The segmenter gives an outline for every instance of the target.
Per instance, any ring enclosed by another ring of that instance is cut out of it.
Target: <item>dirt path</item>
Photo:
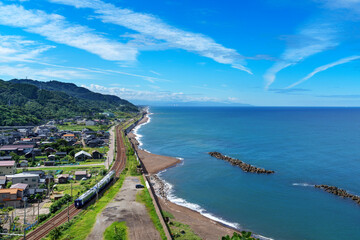
[[[159,233],[155,228],[144,205],[140,203],[136,202],[136,195],[138,191],[135,187],[135,185],[141,182],[138,177],[127,177],[124,181],[123,185],[120,191],[116,196],[97,217],[96,222],[87,240],[98,240],[103,239],[103,234],[106,228],[114,222],[117,221],[125,221],[128,228],[129,240],[156,240],[161,239]]]

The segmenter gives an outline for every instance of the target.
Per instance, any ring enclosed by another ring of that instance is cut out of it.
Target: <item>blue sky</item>
[[[0,79],[27,78],[46,81],[53,80],[72,82],[98,92],[114,94],[138,104],[165,104],[235,105],[248,104],[260,106],[360,106],[360,85],[358,81],[360,68],[360,0],[306,0],[298,1],[276,0],[258,0],[246,1],[230,0],[223,2],[213,0],[183,1],[165,0],[147,1],[143,0],[121,1],[99,0],[5,0],[0,2]]]

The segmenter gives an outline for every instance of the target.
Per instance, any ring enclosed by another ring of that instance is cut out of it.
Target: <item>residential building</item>
[[[75,141],[76,138],[74,134],[72,133],[67,133],[69,134],[65,134],[61,137],[68,142]]]
[[[88,159],[91,159],[92,158],[91,154],[88,153],[82,150],[82,151],[79,152],[75,154],[75,160],[78,161],[84,161]]]
[[[58,176],[58,183],[60,184],[67,183],[68,182],[69,174],[61,174],[59,175]]]
[[[90,120],[86,120],[85,123],[86,126],[95,126],[96,122],[95,124],[95,121]]]
[[[19,154],[25,154],[33,150],[34,146],[33,144],[23,144],[21,145],[5,145],[1,147],[0,146],[0,151],[4,151],[6,154],[10,154],[8,153],[13,152]]]
[[[66,157],[67,153],[65,152],[56,152],[55,155],[61,158]]]
[[[0,156],[0,161],[8,161],[12,160],[12,156]]]
[[[23,196],[28,195],[29,187],[29,185],[28,184],[19,183],[11,185],[10,189],[22,189],[23,191],[23,195],[25,195]]]
[[[12,189],[0,189],[0,205],[3,207],[17,207],[17,208],[22,206],[23,190],[18,188],[14,188]]]
[[[6,187],[6,183],[7,179],[6,176],[0,176],[0,189],[2,189]]]
[[[15,174],[16,172],[16,162],[14,161],[0,161],[0,176],[8,175],[11,174]]]
[[[7,175],[7,177],[8,181],[12,181],[13,184],[19,183],[23,183],[28,184],[30,189],[36,189],[40,186],[39,185],[40,178],[38,174],[27,174],[19,173],[21,174]]]
[[[102,154],[98,151],[94,150],[92,153],[92,158],[95,159],[102,159],[103,158],[103,154]]]
[[[75,179],[77,180],[81,180],[83,178],[87,178],[91,177],[90,173],[88,176],[87,171],[76,171],[75,174]]]

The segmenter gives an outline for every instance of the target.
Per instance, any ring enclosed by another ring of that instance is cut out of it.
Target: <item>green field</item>
[[[110,125],[101,125],[89,126],[74,124],[70,124],[71,123],[67,124],[61,125],[56,125],[56,127],[60,130],[78,131],[80,131],[86,128],[92,131],[100,131],[98,130],[108,131],[110,127]]]

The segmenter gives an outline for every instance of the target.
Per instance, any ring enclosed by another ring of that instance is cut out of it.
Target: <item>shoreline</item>
[[[142,149],[141,135],[137,133],[138,129],[142,126],[149,123],[152,119],[148,116],[152,114],[147,111],[143,118],[138,123],[133,130],[129,132],[127,136],[132,143],[137,154],[145,168],[145,174],[148,174],[157,196],[159,202],[162,209],[173,214],[176,220],[185,224],[189,225],[196,234],[203,239],[212,239],[217,240],[223,236],[228,235],[232,236],[233,232],[239,232],[239,229],[226,221],[212,215],[198,205],[197,204],[189,203],[185,199],[178,198],[176,199],[186,202],[186,204],[193,205],[195,209],[173,202],[174,198],[169,200],[172,186],[160,177],[161,173],[172,167],[176,167],[177,165],[182,163],[182,160],[178,158],[154,154]]]

